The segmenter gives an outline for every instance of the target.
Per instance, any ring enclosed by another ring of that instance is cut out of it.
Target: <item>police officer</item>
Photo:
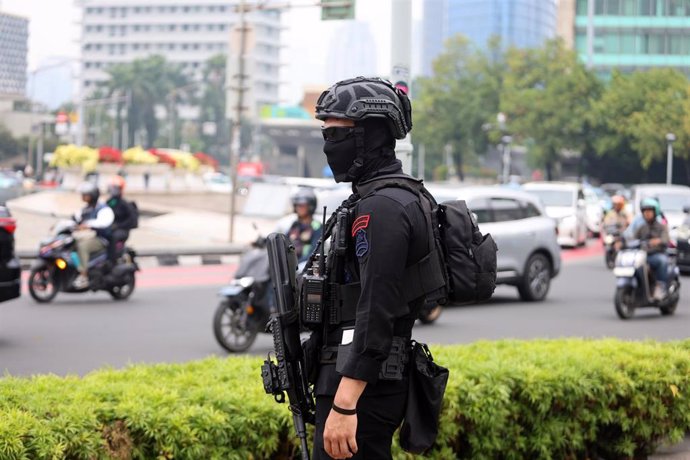
[[[317,198],[314,192],[311,188],[301,188],[292,197],[293,210],[296,215],[296,219],[291,225],[286,234],[295,247],[295,251],[299,262],[305,261],[309,256],[321,237],[322,231],[321,222],[313,218],[317,204]]]
[[[407,398],[408,382],[404,372],[389,374],[386,365],[394,355],[404,356],[416,315],[423,302],[420,298],[408,301],[403,280],[405,268],[423,258],[429,251],[429,229],[418,196],[404,188],[386,187],[371,193],[363,192],[382,175],[402,175],[402,167],[394,152],[396,139],[403,139],[411,128],[411,109],[408,97],[385,80],[360,77],[336,83],[321,95],[316,105],[316,118],[323,121],[324,154],[337,182],[352,182],[355,203],[358,193],[361,199],[354,204],[347,228],[347,248],[342,266],[331,274],[342,294],[333,293],[340,324],[329,323],[321,333],[320,353],[315,384],[316,408],[316,425],[313,455],[315,459],[337,458],[390,459],[392,436],[402,421]]]

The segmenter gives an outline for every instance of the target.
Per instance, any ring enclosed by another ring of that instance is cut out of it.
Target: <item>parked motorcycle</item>
[[[242,352],[247,350],[254,342],[259,332],[264,332],[272,309],[273,301],[272,285],[270,281],[268,255],[266,248],[266,239],[260,236],[252,244],[251,248],[241,256],[240,263],[232,281],[229,285],[222,288],[219,292],[221,299],[213,318],[213,329],[215,338],[222,347],[230,352]]]
[[[65,220],[57,223],[53,228],[54,236],[41,241],[38,257],[31,266],[28,282],[29,293],[33,299],[40,303],[47,303],[53,300],[59,292],[78,293],[102,290],[107,291],[115,300],[124,300],[131,296],[135,287],[135,272],[139,269],[135,259],[136,255],[132,249],[126,247],[124,242],[117,242],[117,247],[115,253],[115,262],[109,261],[107,248],[91,256],[88,267],[89,287],[77,288],[73,284],[79,274],[78,268],[79,258],[76,249],[76,243],[73,233],[76,228],[76,223],[71,220]]]
[[[615,267],[616,258],[620,248],[622,248],[623,242],[622,232],[617,225],[605,225],[604,231],[603,242],[605,251],[605,261],[607,268],[612,269]]]
[[[673,315],[679,302],[680,288],[679,270],[673,257],[669,257],[667,290],[663,299],[658,300],[653,297],[653,293],[656,282],[653,272],[647,263],[647,253],[644,249],[644,245],[636,241],[629,242],[626,248],[620,251],[616,259],[613,272],[617,279],[617,285],[614,302],[617,314],[622,319],[628,319],[633,317],[636,309],[645,307],[658,308],[663,316]]]

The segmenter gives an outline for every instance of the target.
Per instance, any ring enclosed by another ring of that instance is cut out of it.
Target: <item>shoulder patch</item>
[[[367,228],[370,220],[370,216],[368,213],[367,215],[363,215],[356,218],[352,226],[352,238],[356,235],[359,230],[363,230]]]
[[[368,252],[369,248],[369,244],[366,233],[363,229],[359,229],[356,234],[355,245],[355,253],[358,258],[364,257]]]

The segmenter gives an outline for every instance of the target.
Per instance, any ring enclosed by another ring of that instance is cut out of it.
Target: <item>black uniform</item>
[[[325,356],[322,360],[315,388],[317,399],[314,459],[330,458],[323,448],[323,429],[342,375],[368,383],[357,405],[358,429],[357,433],[358,453],[353,458],[381,459],[390,458],[392,435],[402,421],[408,390],[408,379],[388,380],[379,378],[383,363],[389,356],[394,337],[400,338],[405,345],[409,342],[414,321],[423,299],[406,302],[403,281],[405,269],[425,256],[429,250],[428,228],[420,202],[415,194],[400,188],[390,187],[382,189],[358,202],[353,209],[345,267],[340,275],[344,285],[357,289],[359,283],[359,300],[344,306],[342,316],[345,320],[339,326],[328,328]],[[385,174],[403,174],[398,161],[378,171],[369,180]],[[340,344],[338,355],[338,372],[331,352]]]

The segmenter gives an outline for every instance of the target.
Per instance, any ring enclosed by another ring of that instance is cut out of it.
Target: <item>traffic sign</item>
[[[354,19],[355,15],[355,0],[321,0],[322,15],[321,20],[335,20]]]

